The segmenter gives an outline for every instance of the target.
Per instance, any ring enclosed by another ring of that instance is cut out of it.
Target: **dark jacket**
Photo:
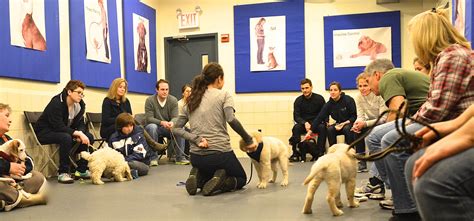
[[[339,100],[335,102],[331,97],[329,100],[323,107],[321,111],[317,117],[313,122],[314,128],[312,125],[312,130],[315,131],[318,124],[322,122],[327,122],[328,117],[331,116],[337,123],[341,123],[348,120],[352,123],[354,123],[357,117],[356,105],[354,99],[348,95],[345,95],[343,91]]]
[[[67,96],[67,91],[63,90],[59,95],[54,96],[44,110],[42,114],[35,125],[35,130],[40,136],[42,133],[53,132],[64,132],[69,134],[72,136],[73,132],[77,130],[82,131],[86,131],[86,128],[83,116],[85,112],[85,104],[82,99],[79,104],[81,108],[80,112],[76,115],[71,124],[68,128],[68,121],[69,113],[67,104],[66,100]]]
[[[138,126],[135,126],[133,131],[129,134],[125,135],[119,131],[114,132],[111,136],[109,142],[110,147],[116,150],[124,155],[126,162],[135,161],[139,161],[145,163],[147,166],[150,162],[150,158],[152,151],[148,145],[145,139],[142,128]]]
[[[7,160],[0,157],[0,176],[5,176],[3,175],[9,176],[10,174],[10,162]],[[25,162],[25,166],[26,166],[25,172],[23,175],[30,173],[33,169],[34,168],[34,164],[32,159],[28,154]],[[0,145],[2,145],[7,142],[0,138]],[[5,136],[7,139],[8,140],[12,140],[12,138],[5,134]]]
[[[294,103],[294,109],[293,113],[294,121],[299,124],[303,124],[306,122],[312,123],[312,122],[318,115],[325,104],[325,100],[324,99],[321,95],[314,93],[313,92],[309,99],[305,98],[304,95],[299,95],[301,96],[297,97]]]
[[[116,118],[120,113],[124,113],[125,112],[131,114],[132,114],[131,106],[129,101],[127,98],[126,101],[122,103],[118,103],[115,101],[106,97],[103,101],[102,108],[102,118],[100,130],[100,134],[102,138],[106,138],[108,141],[108,139],[115,131],[115,122]]]

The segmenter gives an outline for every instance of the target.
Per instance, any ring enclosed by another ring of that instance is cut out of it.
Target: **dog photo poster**
[[[45,11],[44,0],[9,0],[10,28],[11,45],[23,47],[36,50],[45,51],[47,48],[46,42]]]
[[[250,18],[249,26],[250,30],[250,71],[271,71],[286,70],[286,16],[270,16],[268,17],[260,17]]]
[[[339,30],[333,30],[333,59],[335,68],[344,67],[349,67],[366,66],[372,61],[376,59],[384,58],[392,60],[391,39],[391,27],[382,27],[378,28],[357,29]]]
[[[86,59],[107,63],[111,63],[110,43],[109,36],[109,32],[107,6],[107,0],[84,0],[84,11],[86,42]]]
[[[149,20],[143,17],[133,13],[133,40],[135,56],[134,55],[135,65],[135,70],[139,72],[144,72],[151,73],[151,68],[150,57],[148,51],[150,47],[150,42],[148,33],[149,29]]]

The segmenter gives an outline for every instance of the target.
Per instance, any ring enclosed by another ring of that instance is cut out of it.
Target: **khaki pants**
[[[19,191],[14,187],[9,184],[10,183],[0,181],[0,200],[4,201],[6,205],[5,207],[5,211],[8,211],[12,209],[17,206],[20,201],[22,197]],[[23,190],[28,193],[34,194],[38,193],[38,192],[45,182],[45,177],[40,173],[36,171],[32,171],[32,177],[24,181],[23,182]],[[0,207],[0,211],[2,210]]]

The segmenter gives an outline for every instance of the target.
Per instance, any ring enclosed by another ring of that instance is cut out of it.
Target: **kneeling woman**
[[[201,188],[203,195],[208,196],[218,193],[231,191],[240,189],[246,184],[246,174],[231,148],[229,135],[225,124],[229,123],[233,130],[239,134],[248,146],[249,149],[255,149],[257,144],[253,144],[251,136],[247,133],[238,120],[234,117],[233,99],[229,93],[222,90],[224,83],[224,75],[222,67],[216,63],[209,63],[203,68],[202,73],[194,78],[192,85],[193,91],[183,109],[183,113],[179,115],[178,119],[172,130],[176,135],[181,136],[190,141],[191,145],[190,149],[192,169],[186,183],[186,189],[190,195],[196,195],[197,188]],[[183,128],[188,121],[190,122],[190,132],[185,131]]]

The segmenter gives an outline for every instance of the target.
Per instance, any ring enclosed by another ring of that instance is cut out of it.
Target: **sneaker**
[[[360,202],[364,202],[368,200],[368,199],[369,198],[364,195],[354,194],[355,199],[356,199]]]
[[[393,199],[391,198],[389,199],[380,201],[379,204],[379,205],[382,209],[393,210],[394,210]]]
[[[86,172],[82,172],[76,171],[74,174],[75,179],[90,179],[90,171],[88,170],[84,171]]]
[[[4,200],[0,200],[0,211],[3,211],[5,207],[6,204]]]
[[[185,159],[181,159],[183,160],[179,160],[174,163],[177,165],[189,165],[190,163],[190,161]]]
[[[151,160],[149,166],[152,167],[158,166],[158,160]]]
[[[62,173],[58,175],[58,182],[61,183],[66,184],[70,184],[74,183],[74,178],[73,180],[69,173]]]
[[[133,179],[138,179],[139,177],[138,172],[139,171],[135,169],[131,169],[131,172],[130,170]]]
[[[367,165],[366,161],[359,161],[358,164],[358,168],[357,172],[360,173],[368,172]]]
[[[213,177],[208,181],[205,184],[202,191],[204,196],[210,196],[217,190],[219,190],[226,178],[226,173],[224,169],[220,169],[215,172]]]
[[[379,179],[375,177],[371,177],[370,179],[369,177],[369,182],[365,181],[365,184],[358,188],[356,188],[355,192],[366,196],[370,199],[379,200],[383,200],[385,197],[385,190],[383,182]]]
[[[290,162],[299,162],[299,157],[295,155],[292,155],[289,159]]]
[[[195,195],[197,192],[199,175],[199,171],[197,168],[193,167],[190,172],[188,179],[186,181],[186,189],[189,195]]]

